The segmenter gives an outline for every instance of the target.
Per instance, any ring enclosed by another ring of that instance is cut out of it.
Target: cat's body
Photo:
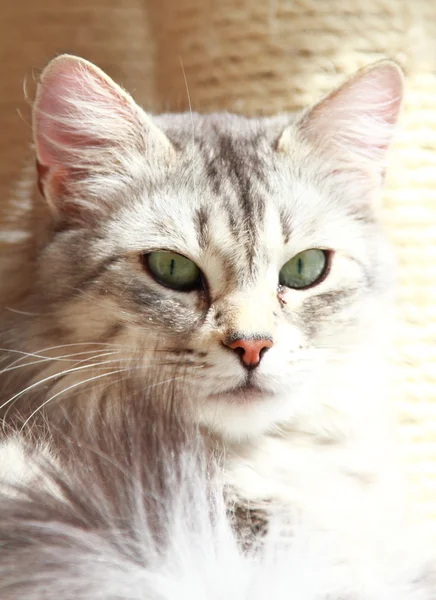
[[[386,373],[384,358],[392,282],[392,259],[379,225],[377,205],[389,145],[401,99],[401,77],[395,67],[387,62],[360,75],[303,115],[251,120],[232,115],[166,115],[150,118],[115,84],[87,62],[61,56],[45,70],[34,107],[34,126],[40,189],[54,215],[50,217],[41,197],[33,206],[40,216],[31,220],[38,232],[27,256],[29,264],[13,268],[15,278],[26,280],[10,286],[22,294],[8,296],[2,318],[1,409],[7,423],[15,423],[20,415],[32,424],[40,417],[65,432],[60,402],[68,413],[68,424],[108,394],[128,404],[119,380],[127,379],[140,388],[151,372],[160,374],[156,386],[173,385],[184,417],[200,426],[208,446],[223,453],[225,486],[245,506],[270,510],[285,506],[293,521],[315,531],[334,533],[339,550],[358,567],[373,550],[406,526],[406,499],[392,441],[391,420],[383,389]],[[314,248],[313,260],[324,260],[324,267],[308,285],[300,286],[305,271],[318,268],[303,253]],[[162,251],[174,253],[170,271],[156,276],[153,259],[161,260]],[[185,277],[199,272],[186,288],[174,288],[173,265]],[[301,255],[303,262],[284,273],[283,268]],[[296,287],[284,285],[291,269]]]
[[[367,547],[362,539],[359,555],[350,554],[341,534],[334,530],[320,531],[303,522],[291,522],[287,511],[272,512],[268,531],[259,546],[243,549],[233,529],[223,499],[221,463],[207,456],[198,431],[182,421],[176,409],[168,411],[168,392],[142,395],[128,390],[126,406],[107,400],[73,428],[73,432],[52,452],[48,438],[36,445],[19,436],[0,445],[0,561],[0,597],[4,600],[165,600],[185,599],[198,600],[265,600],[270,599],[322,600],[349,598],[356,600],[429,600],[433,598],[431,565],[419,547],[420,539],[411,537],[405,530],[391,532],[384,523]],[[155,398],[162,399],[162,405],[156,410]],[[414,543],[413,554],[405,542]]]

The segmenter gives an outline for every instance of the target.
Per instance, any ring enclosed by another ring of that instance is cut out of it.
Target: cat
[[[159,373],[158,387],[174,386],[185,420],[200,428],[207,447],[224,455],[223,474],[228,501],[249,509],[268,511],[291,507],[293,523],[337,536],[344,556],[363,564],[363,557],[404,533],[403,544],[408,547],[408,502],[395,442],[395,428],[385,392],[386,366],[384,358],[389,332],[394,267],[392,254],[381,227],[379,202],[390,144],[395,131],[403,94],[403,74],[393,62],[383,61],[361,71],[303,113],[255,119],[229,114],[147,114],[101,70],[79,57],[63,55],[53,60],[41,75],[32,111],[38,190],[29,209],[19,217],[24,229],[29,222],[29,237],[4,254],[2,332],[1,408],[4,428],[43,424],[63,433],[109,391],[123,405],[130,401],[122,392],[125,379],[145,387],[149,373]]]
[[[283,514],[275,514],[262,544],[247,551],[242,549],[225,506],[220,459],[207,454],[197,427],[183,421],[177,406],[179,397],[170,389],[148,393],[127,385],[124,391],[130,402],[121,404],[117,395],[110,394],[74,425],[72,432],[52,449],[49,434],[32,441],[32,431],[13,436],[0,444],[0,561],[0,597],[4,600],[138,600],[189,598],[193,600],[259,600],[276,599],[327,600],[332,598],[423,600],[434,596],[426,592],[428,572],[408,551],[395,551],[389,562],[382,552],[374,552],[353,566],[340,555],[341,545],[334,532],[315,532],[303,525],[289,528]],[[395,542],[401,541],[404,532],[398,532]]]

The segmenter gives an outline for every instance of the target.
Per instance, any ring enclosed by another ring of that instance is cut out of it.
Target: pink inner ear
[[[355,154],[374,162],[382,160],[392,138],[401,106],[403,91],[402,77],[398,68],[390,63],[382,63],[369,70],[358,73],[356,77],[337,90],[315,107],[309,116],[306,126],[311,137],[326,140],[330,140],[346,153]]]
[[[70,57],[60,57],[51,64],[43,74],[35,102],[33,113],[35,145],[39,162],[48,166],[81,164],[80,156],[85,150],[101,146],[112,141],[117,130],[126,130],[126,108],[127,100],[120,93],[119,87],[87,62]]]

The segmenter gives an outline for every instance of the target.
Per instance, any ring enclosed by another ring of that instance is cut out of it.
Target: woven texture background
[[[95,62],[133,93],[138,102],[150,110],[187,109],[188,99],[182,68],[183,64],[194,110],[205,111],[224,109],[252,114],[271,113],[285,109],[297,109],[311,102],[357,68],[384,56],[394,57],[404,66],[409,84],[402,129],[393,152],[385,199],[386,227],[397,251],[399,265],[398,324],[394,363],[396,376],[393,398],[401,414],[401,431],[414,490],[422,513],[430,517],[436,528],[436,2],[427,0],[201,0],[22,0],[18,2],[2,2],[0,24],[0,217],[26,156],[30,134],[28,109],[23,99],[23,76],[32,79],[32,67],[37,72],[54,54],[65,51],[77,53]]]

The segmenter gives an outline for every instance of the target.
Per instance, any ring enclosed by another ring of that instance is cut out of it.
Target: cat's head
[[[196,396],[196,418],[208,427],[235,437],[249,435],[296,416],[301,409],[322,400],[346,376],[347,365],[374,343],[384,299],[391,286],[391,260],[378,224],[378,204],[388,150],[402,98],[402,76],[395,64],[385,61],[361,72],[310,109],[297,116],[251,119],[228,114],[149,116],[102,71],[82,59],[60,55],[43,71],[34,105],[33,121],[40,190],[53,211],[52,232],[38,256],[37,288],[41,304],[48,310],[50,325],[59,324],[66,342],[110,343],[135,361],[130,373],[138,380],[142,369],[150,365],[150,351],[158,345],[152,368],[159,368],[165,382],[165,364],[181,363],[190,392]]]

